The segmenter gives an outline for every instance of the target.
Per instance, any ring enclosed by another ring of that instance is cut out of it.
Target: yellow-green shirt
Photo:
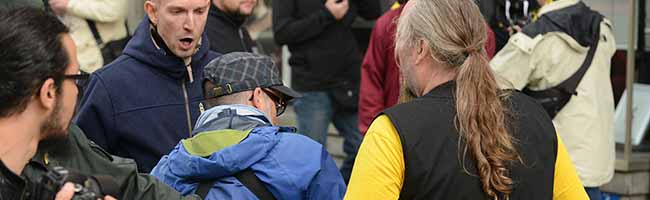
[[[352,173],[345,199],[398,199],[403,185],[404,177],[405,165],[401,142],[397,131],[388,117],[383,115],[374,120],[368,130],[358,152]],[[586,193],[569,158],[569,156],[560,137],[558,137],[558,149],[555,167],[553,199],[560,200],[588,200]]]

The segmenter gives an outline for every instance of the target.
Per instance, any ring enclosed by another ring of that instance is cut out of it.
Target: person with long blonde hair
[[[532,99],[519,92],[499,89],[483,47],[486,40],[484,20],[473,0],[411,0],[406,5],[397,24],[395,51],[405,89],[405,102],[386,110],[373,121],[360,148],[345,199],[529,199],[588,199],[564,146],[544,109]]]

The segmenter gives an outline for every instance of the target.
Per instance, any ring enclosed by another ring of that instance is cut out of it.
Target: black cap
[[[272,60],[269,56],[262,55],[245,52],[236,52],[223,55],[213,60],[204,67],[204,81],[209,81],[216,86],[206,93],[206,98],[211,98],[223,96],[245,91],[252,90],[258,87],[263,88],[271,88],[281,93],[285,96],[285,100],[289,101],[294,98],[302,96],[299,93],[285,86],[282,82],[277,68]]]

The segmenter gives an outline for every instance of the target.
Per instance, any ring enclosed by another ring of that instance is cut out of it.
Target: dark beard
[[[69,124],[65,126],[61,120],[61,112],[63,111],[63,107],[61,104],[61,99],[57,99],[57,100],[54,106],[54,110],[41,126],[41,141],[48,142],[54,142],[58,141],[65,140]]]

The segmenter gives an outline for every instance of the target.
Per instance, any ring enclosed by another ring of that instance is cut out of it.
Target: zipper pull
[[[187,64],[189,65],[186,65],[186,67],[188,74],[190,83],[193,83],[194,79],[193,80],[193,75],[192,71],[191,64]]]
[[[203,102],[199,103],[199,108],[200,114],[202,114],[206,111],[205,110],[203,103],[201,103]]]

